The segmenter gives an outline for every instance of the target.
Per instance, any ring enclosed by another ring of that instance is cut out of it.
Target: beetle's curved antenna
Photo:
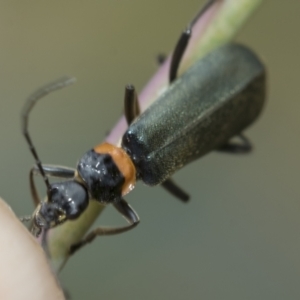
[[[38,155],[33,143],[29,134],[28,128],[29,114],[32,109],[38,100],[39,100],[50,93],[59,89],[61,89],[73,83],[77,80],[73,77],[63,77],[58,80],[51,83],[39,89],[29,96],[26,101],[21,113],[21,122],[22,132],[29,146],[31,152],[34,157],[37,166],[41,175],[42,176],[47,188],[47,195],[50,188],[49,180],[45,173]]]

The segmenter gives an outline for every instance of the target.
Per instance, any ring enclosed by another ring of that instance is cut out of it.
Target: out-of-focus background
[[[213,153],[186,167],[175,175],[175,179],[192,195],[192,201],[185,206],[160,188],[149,188],[141,184],[126,198],[141,216],[141,225],[131,232],[118,236],[100,238],[71,258],[61,274],[62,283],[70,292],[73,299],[294,299],[300,298],[299,278],[300,274],[300,138],[299,42],[300,2],[274,0],[265,2],[239,34],[237,40],[250,46],[262,57],[268,68],[268,103],[259,121],[246,132],[256,146],[252,155],[236,157],[217,153]],[[20,111],[26,97],[36,88],[65,74],[73,75],[78,78],[77,84],[50,96],[36,107],[30,119],[30,128],[34,142],[43,162],[73,166],[84,152],[101,141],[121,115],[124,85],[133,82],[139,91],[156,70],[155,55],[160,52],[170,53],[179,34],[203,3],[199,0],[173,1],[169,0],[85,1],[2,1],[0,16],[0,165],[1,172],[0,194],[12,207],[18,215],[30,214],[33,209],[29,193],[28,172],[34,161],[20,132]],[[120,225],[125,221],[112,208],[108,208],[99,220],[99,224]]]

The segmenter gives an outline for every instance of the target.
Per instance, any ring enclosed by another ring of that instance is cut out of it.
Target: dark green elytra
[[[132,123],[122,138],[122,146],[131,157],[136,167],[139,178],[149,185],[156,185],[161,183],[169,177],[177,170],[190,162],[223,145],[255,121],[262,109],[264,103],[266,90],[266,78],[265,67],[251,50],[244,46],[236,44],[229,44],[215,50],[199,61],[182,76],[176,80],[164,94],[151,106]]]

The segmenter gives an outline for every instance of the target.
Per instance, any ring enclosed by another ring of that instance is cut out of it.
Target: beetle
[[[170,87],[147,109],[141,114],[135,88],[130,85],[125,88],[125,97],[124,113],[128,124],[128,128],[122,138],[120,146],[103,143],[86,152],[78,162],[76,169],[42,164],[35,149],[28,131],[29,114],[35,103],[44,96],[73,82],[72,78],[65,78],[40,89],[28,98],[22,112],[22,130],[36,163],[30,172],[30,185],[33,200],[37,207],[32,217],[32,232],[37,236],[42,232],[70,220],[76,219],[85,211],[91,198],[103,205],[112,204],[129,222],[128,226],[113,228],[95,228],[81,241],[70,248],[70,255],[99,235],[110,235],[127,231],[135,227],[139,222],[139,216],[122,197],[133,189],[137,179],[150,186],[161,185],[176,197],[184,202],[188,201],[189,195],[178,186],[170,177],[173,173],[187,164],[214,150],[233,153],[249,153],[252,147],[249,141],[242,133],[260,115],[265,99],[266,74],[264,66],[253,52],[245,46],[234,44],[225,45],[213,51],[200,60],[180,77],[177,77],[178,68],[192,32],[193,21],[180,37],[173,53],[169,74]],[[47,188],[47,199],[41,202],[36,191],[34,180],[36,173],[42,176]],[[66,180],[60,182],[50,183],[48,177],[58,177]],[[235,137],[239,137],[239,144],[230,140]],[[208,7],[207,6],[197,15],[198,19]],[[215,1],[209,1],[209,5]]]

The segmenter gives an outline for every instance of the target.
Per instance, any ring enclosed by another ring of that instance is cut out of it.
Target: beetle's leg
[[[183,190],[170,178],[169,178],[160,185],[167,190],[170,193],[174,196],[178,198],[180,200],[184,202],[190,201],[189,200],[190,196]]]
[[[169,74],[169,82],[171,83],[176,79],[179,66],[180,63],[183,55],[190,39],[192,31],[190,25],[181,35],[174,49],[174,51],[171,60]]]
[[[252,151],[253,148],[249,140],[243,135],[241,134],[237,136],[240,140],[240,142],[239,143],[235,142],[229,142],[218,149],[216,150],[220,151],[233,154],[246,154]]]
[[[140,109],[138,101],[138,97],[137,97],[135,89],[133,85],[128,85],[125,87],[124,106],[124,112],[125,116],[128,126],[132,123],[135,118],[140,114]]]
[[[169,74],[169,82],[171,83],[176,79],[180,63],[187,46],[192,33],[192,27],[197,21],[212,5],[218,1],[219,0],[209,0],[204,6],[197,14],[190,24],[188,25],[187,29],[183,32],[178,40],[173,52],[173,54],[171,60]]]
[[[96,228],[88,233],[81,241],[71,246],[69,254],[71,255],[82,247],[88,243],[91,243],[97,236],[108,235],[113,235],[121,233],[128,231],[132,229],[138,225],[140,220],[137,214],[123,198],[122,198],[117,202],[113,204],[116,209],[122,214],[124,218],[128,221],[130,225],[121,227],[100,227]]]
[[[156,61],[159,66],[160,66],[164,63],[167,58],[167,55],[163,53],[159,53],[156,57]]]
[[[69,179],[74,178],[76,171],[74,168],[66,167],[65,166],[53,165],[42,164],[42,167],[46,175],[50,177],[54,177],[58,178]],[[39,169],[35,164],[32,168],[34,175],[40,175],[40,173]]]
[[[170,178],[166,179],[161,185],[164,189],[183,202],[188,202],[189,198],[189,194],[188,194],[181,188]]]
[[[72,178],[75,176],[75,172],[76,170],[71,168],[60,166],[48,165],[44,165],[43,163],[42,168],[43,170],[45,175],[50,177],[54,177],[67,179],[68,178]],[[34,179],[34,175],[41,175],[39,167],[35,164],[31,169],[29,174],[30,188],[31,193],[33,201],[36,207],[41,202],[36,187]]]

